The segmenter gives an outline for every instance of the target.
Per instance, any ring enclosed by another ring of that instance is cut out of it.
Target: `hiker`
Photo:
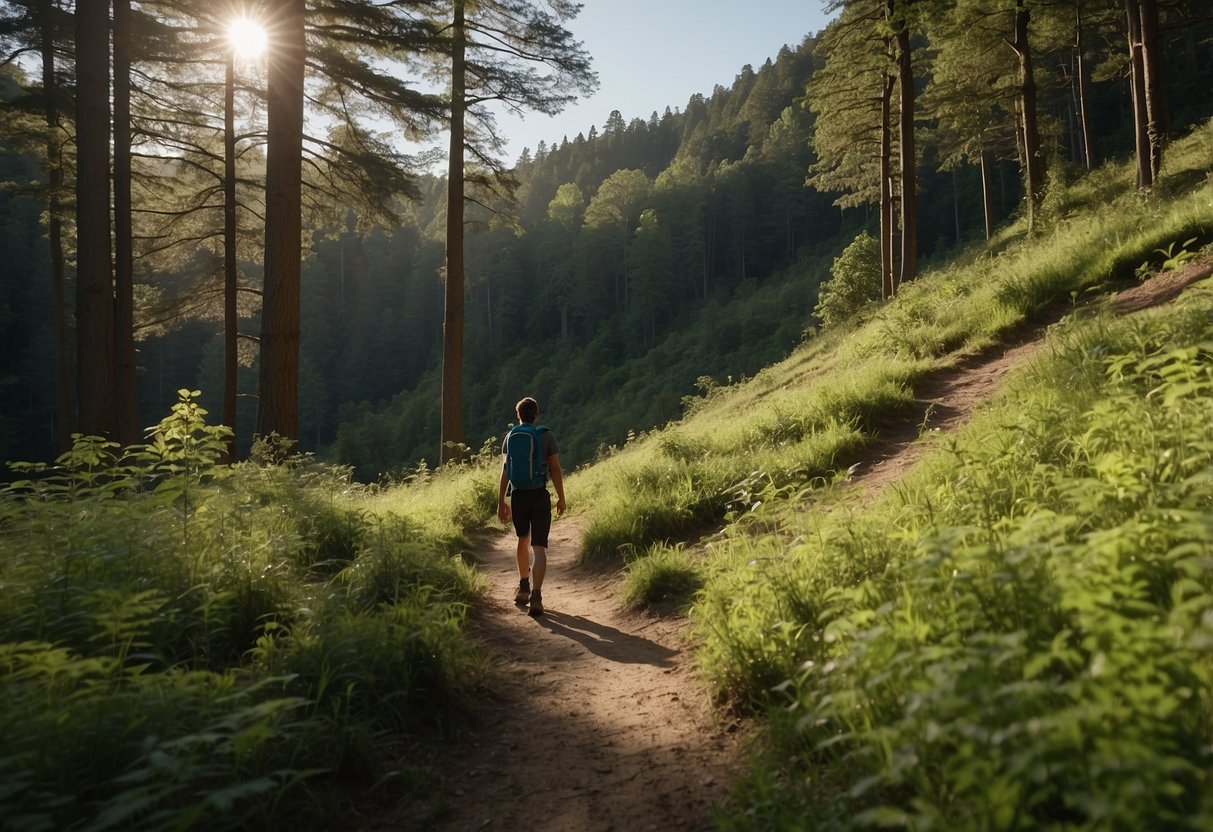
[[[511,518],[518,537],[517,562],[520,579],[514,603],[527,606],[531,615],[541,615],[543,611],[541,591],[546,569],[546,552],[551,521],[551,497],[545,486],[549,475],[557,493],[556,513],[562,515],[566,507],[557,443],[553,433],[545,427],[534,425],[540,410],[534,398],[527,397],[518,402],[515,409],[518,423],[507,435],[502,445],[503,465],[499,483],[498,515],[502,522]],[[510,493],[510,504],[506,505],[507,485]]]

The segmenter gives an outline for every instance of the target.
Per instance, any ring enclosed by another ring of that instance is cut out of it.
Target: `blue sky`
[[[584,8],[568,26],[590,53],[601,84],[596,95],[578,102],[554,118],[531,112],[523,120],[501,115],[498,126],[509,141],[507,161],[513,162],[525,146],[533,151],[541,139],[552,145],[567,134],[570,139],[596,125],[600,131],[610,112],[618,108],[626,121],[670,108],[683,108],[693,93],[710,94],[715,84],[731,85],[739,70],[748,62],[757,70],[768,57],[774,58],[783,44],[795,46],[808,34],[822,30],[828,19],[822,9],[822,0],[583,0]]]

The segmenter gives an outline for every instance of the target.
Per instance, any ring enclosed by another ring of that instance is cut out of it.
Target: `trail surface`
[[[1009,373],[1027,362],[1043,348],[1046,326],[1062,317],[1059,309],[1042,324],[1020,326],[1007,333],[997,344],[976,354],[963,357],[957,364],[934,371],[915,385],[917,408],[912,415],[882,431],[863,458],[853,466],[850,481],[861,488],[863,499],[870,500],[886,486],[896,481],[935,445],[917,440],[927,432],[947,433],[966,423],[978,407],[992,399]],[[1127,314],[1159,305],[1174,299],[1189,285],[1213,274],[1213,258],[1203,257],[1176,270],[1158,275],[1112,296],[1109,300],[1111,310],[1117,314]]]
[[[695,676],[682,622],[625,611],[618,600],[620,574],[573,565],[583,526],[576,516],[553,524],[544,592],[545,615],[533,618],[512,603],[517,580],[513,531],[492,538],[480,560],[491,590],[478,622],[480,634],[496,657],[497,688],[471,732],[436,761],[446,780],[448,813],[429,828],[437,830],[527,829],[533,832],[709,828],[711,803],[726,798],[730,784],[746,762],[740,731],[717,718],[703,686]]]
[[[547,615],[533,619],[511,602],[517,579],[512,531],[488,536],[477,556],[491,589],[474,625],[494,658],[495,688],[469,733],[437,751],[432,761],[444,779],[440,819],[421,823],[411,814],[375,826],[377,830],[423,828],[441,831],[525,829],[531,832],[631,832],[635,830],[710,829],[712,803],[726,799],[731,785],[747,764],[746,732],[717,713],[694,669],[684,621],[624,611],[619,598],[622,573],[575,566],[584,524],[577,516],[554,524],[544,594]],[[999,345],[932,374],[917,387],[918,412],[882,431],[882,437],[853,468],[853,479],[867,499],[897,479],[930,448],[917,440],[924,430],[953,431],[994,394],[1008,372],[1032,357],[1042,344],[1042,326],[1011,332]],[[1211,274],[1213,261],[1205,259],[1121,293],[1111,301],[1115,311],[1129,312],[1171,300],[1188,284]]]

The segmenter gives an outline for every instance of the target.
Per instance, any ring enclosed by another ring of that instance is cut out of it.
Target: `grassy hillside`
[[[630,598],[643,602],[688,592],[704,671],[724,705],[769,716],[769,747],[718,822],[726,829],[831,829],[899,826],[922,829],[1207,828],[1212,821],[1213,660],[1213,285],[1207,278],[1171,306],[1121,319],[1098,298],[1184,260],[1213,239],[1213,129],[1205,127],[1174,148],[1165,184],[1150,198],[1131,191],[1131,171],[1111,166],[1085,177],[1052,204],[1049,231],[1024,240],[1012,228],[992,247],[933,271],[845,331],[827,332],[746,383],[711,393],[683,420],[631,443],[612,460],[575,477],[569,488],[592,506],[584,556],[628,560]],[[841,479],[885,425],[921,419],[914,392],[922,380],[979,352],[1012,331],[1070,310],[1049,330],[1047,356],[1019,375],[999,401],[955,436],[940,438],[927,461],[870,505],[856,501]]]
[[[865,828],[875,826],[951,829],[1209,828],[1213,821],[1213,419],[1213,285],[1205,279],[1168,308],[1119,317],[1099,297],[1186,257],[1213,240],[1213,124],[1171,147],[1163,182],[1149,197],[1134,193],[1129,169],[1111,165],[1077,181],[1049,204],[1048,230],[1026,240],[1019,228],[906,286],[894,302],[867,309],[846,327],[820,333],[750,380],[705,389],[678,422],[639,436],[568,478],[569,502],[586,517],[583,559],[625,563],[632,603],[673,602],[690,610],[704,676],[721,704],[768,725],[764,750],[718,822],[723,829]],[[208,427],[189,390],[144,448],[122,449],[85,438],[54,467],[28,466],[0,498],[0,814],[13,829],[328,828],[390,787],[395,797],[433,784],[415,749],[459,728],[482,692],[486,662],[462,625],[481,597],[480,577],[462,558],[470,531],[494,522],[495,474],[491,451],[463,467],[415,471],[405,483],[382,490],[353,485],[348,473],[300,457],[280,465],[218,465],[222,430]],[[922,421],[916,390],[1017,330],[1052,319],[1045,357],[1017,376],[1000,400],[957,434],[932,440],[936,450],[905,479],[870,502],[857,500],[842,480],[888,426]]]

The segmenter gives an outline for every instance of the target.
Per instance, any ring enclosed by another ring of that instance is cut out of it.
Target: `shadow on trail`
[[[543,615],[534,619],[536,623],[553,633],[570,639],[582,645],[595,654],[610,661],[626,664],[648,664],[659,667],[674,667],[672,659],[678,652],[647,639],[626,633],[612,627],[595,622],[581,616],[571,616],[550,609]]]

